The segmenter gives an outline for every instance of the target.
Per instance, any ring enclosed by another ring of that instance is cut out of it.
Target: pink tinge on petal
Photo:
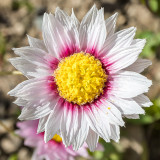
[[[58,59],[50,56],[50,59],[48,59],[49,66],[52,71],[53,69],[53,73],[55,69],[57,69],[59,61]]]
[[[48,76],[46,79],[46,84],[49,94],[53,95],[53,99],[54,98],[60,97],[59,96],[57,88],[57,85],[56,84],[53,76]]]
[[[92,46],[87,48],[85,52],[88,53],[89,53],[95,57],[98,58],[98,53],[97,49],[95,45]]]
[[[36,130],[38,125],[37,121],[25,121],[23,122],[18,122],[17,126],[19,126],[18,134],[22,136],[25,140],[25,145],[32,147],[36,148],[35,149],[33,156],[34,157],[36,157],[36,159],[42,159],[47,157],[45,156],[49,157],[50,160],[53,159],[61,159],[68,160],[70,156],[71,157],[75,158],[74,157],[79,155],[83,156],[87,156],[88,155],[83,155],[78,152],[73,151],[72,145],[71,147],[70,145],[67,149],[62,142],[57,142],[51,139],[48,143],[45,143],[44,140],[44,132],[37,134]],[[86,146],[85,145],[81,147],[83,151],[86,150]],[[64,103],[64,100],[62,99],[58,102],[60,103]],[[87,151],[86,152],[87,154]]]
[[[105,70],[107,75],[109,75],[111,69],[112,71],[112,68],[111,68],[113,64],[114,63],[109,62],[107,58],[99,58],[100,62],[101,60],[102,65]]]
[[[69,56],[75,53],[79,53],[80,51],[79,47],[77,47],[74,45],[70,47],[66,45],[66,49],[65,47],[61,52],[62,53],[58,53],[60,54],[60,58],[64,58]]]

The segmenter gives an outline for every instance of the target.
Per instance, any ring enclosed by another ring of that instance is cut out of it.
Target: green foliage
[[[20,8],[24,6],[25,7],[27,8],[28,12],[32,12],[34,9],[33,5],[27,0],[14,0],[12,3],[12,10],[16,10],[15,11],[20,9]]]
[[[100,143],[104,146],[104,151],[100,154],[99,155],[101,156],[100,160],[122,160],[123,159],[123,155],[117,148],[114,144],[116,143],[110,142],[112,143],[107,143],[103,140],[101,139]]]
[[[147,6],[151,12],[159,16],[160,16],[160,0],[141,0],[141,3]]]
[[[146,39],[146,41],[147,41],[145,46],[140,56],[147,58],[151,58],[155,57],[156,51],[156,50],[160,45],[160,33],[155,34],[155,33],[148,31],[144,31],[142,32],[138,32],[136,38],[139,38]]]
[[[158,11],[159,7],[158,9],[159,5],[158,7],[159,0],[149,0],[149,5],[152,11],[156,13],[157,11],[158,13]]]
[[[17,154],[13,154],[7,159],[10,160],[18,160],[18,158]]]
[[[6,50],[6,41],[4,37],[3,37],[1,33],[0,34],[0,55],[3,59],[4,54],[5,56]]]

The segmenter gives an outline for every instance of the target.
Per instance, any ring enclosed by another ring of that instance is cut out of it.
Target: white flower
[[[141,106],[148,107],[153,104],[143,93],[147,92],[152,82],[145,77],[139,74],[152,63],[148,60],[140,59],[138,57],[147,41],[139,39],[134,39],[136,29],[133,27],[115,33],[115,28],[117,13],[105,20],[103,8],[98,10],[94,5],[89,12],[85,15],[80,24],[75,16],[73,11],[71,17],[57,7],[55,15],[44,13],[42,32],[43,36],[43,40],[39,40],[28,36],[30,46],[14,49],[15,54],[21,57],[10,59],[11,63],[29,79],[21,83],[8,93],[12,96],[17,97],[16,104],[23,107],[21,114],[19,117],[20,120],[32,120],[39,119],[38,132],[45,132],[45,142],[49,141],[56,134],[60,134],[66,147],[72,145],[76,151],[86,141],[90,150],[94,152],[100,135],[106,142],[110,142],[110,138],[118,142],[120,132],[119,128],[125,124],[122,117],[135,118],[139,118],[139,114],[145,113]]]

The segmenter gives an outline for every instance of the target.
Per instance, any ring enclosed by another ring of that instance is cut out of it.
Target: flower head
[[[71,17],[57,7],[55,15],[44,13],[42,32],[43,36],[43,40],[39,40],[28,36],[30,47],[14,48],[14,52],[21,57],[10,59],[11,63],[29,79],[20,84],[8,93],[11,95],[17,97],[16,104],[20,106],[24,106],[18,119],[25,120],[32,120],[39,119],[38,132],[46,131],[44,138],[46,142],[59,132],[66,147],[72,145],[74,150],[82,146],[85,141],[92,152],[95,149],[100,135],[107,143],[112,139],[118,142],[120,132],[119,130],[120,126],[125,126],[122,117],[137,118],[139,114],[145,114],[141,106],[148,107],[153,104],[143,93],[147,92],[151,85],[151,81],[139,74],[152,63],[150,61],[138,58],[144,46],[146,41],[142,39],[134,39],[136,29],[133,27],[115,33],[115,26],[117,13],[105,20],[103,8],[98,10],[94,5],[84,17],[80,23],[72,11]]]
[[[32,158],[34,160],[43,160],[41,159],[50,160],[56,159],[59,160],[74,160],[74,157],[78,156],[82,156],[88,158],[89,158],[89,156],[86,147],[87,149],[87,145],[85,144],[77,151],[73,151],[72,147],[65,148],[65,147],[62,142],[62,138],[58,135],[57,134],[53,136],[53,138],[47,143],[44,142],[44,133],[37,134],[37,131],[38,121],[24,121],[22,122],[18,122],[17,125],[19,129],[16,131],[18,135],[22,136],[25,140],[24,141],[25,145],[30,147],[34,147],[35,150],[34,151]],[[99,147],[102,148],[102,146]]]

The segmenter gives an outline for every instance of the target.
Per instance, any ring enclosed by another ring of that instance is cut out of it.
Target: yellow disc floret
[[[59,135],[55,134],[52,139],[53,140],[59,143],[62,142],[62,139]]]
[[[56,83],[58,87],[59,95],[68,101],[80,105],[82,105],[86,103],[91,103],[95,99],[101,94],[103,93],[103,89],[107,80],[107,76],[104,70],[100,61],[90,54],[81,52],[82,53],[76,53],[72,55],[61,60],[57,68],[54,73]]]

